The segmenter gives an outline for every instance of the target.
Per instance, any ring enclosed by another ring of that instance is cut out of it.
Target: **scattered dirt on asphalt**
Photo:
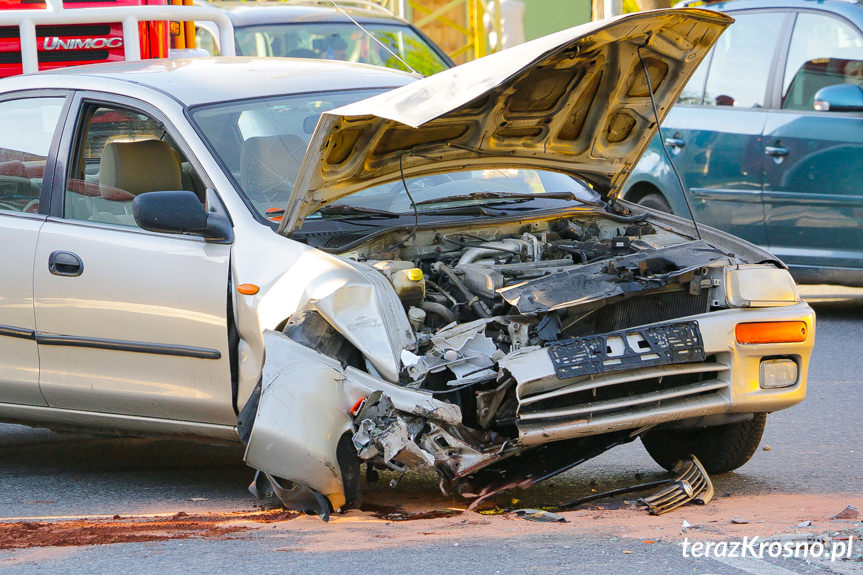
[[[332,515],[328,524],[317,518],[280,510],[229,513],[187,514],[183,512],[159,517],[22,521],[0,523],[0,550],[55,546],[59,547],[194,538],[240,538],[265,528],[271,537],[283,535],[293,541],[290,547],[276,549],[287,552],[318,552],[344,550],[369,550],[395,546],[428,545],[457,545],[468,539],[501,539],[532,534],[565,534],[632,538],[645,544],[681,541],[685,536],[692,540],[735,540],[746,537],[801,533],[818,534],[844,532],[863,535],[863,521],[829,519],[850,504],[863,509],[863,495],[777,494],[719,497],[705,506],[688,505],[662,516],[651,516],[642,507],[633,507],[622,498],[561,513],[567,523],[538,523],[519,518],[507,508],[470,512],[462,505],[393,497],[384,504],[365,504],[362,509]]]
[[[415,516],[428,507],[412,501],[390,501],[385,513],[357,510],[332,515],[328,524],[307,515],[277,528],[302,536],[298,543],[281,551],[323,552],[345,550],[368,550],[396,546],[427,545],[456,545],[467,539],[491,539],[516,537],[529,534],[567,534],[631,538],[644,544],[682,541],[684,537],[694,540],[733,540],[756,536],[764,537],[792,533],[808,533],[821,534],[852,530],[863,535],[863,522],[829,520],[849,504],[862,508],[863,495],[762,494],[757,496],[721,496],[704,506],[688,505],[661,516],[651,516],[641,507],[634,509],[621,498],[602,504],[589,504],[579,509],[560,513],[567,523],[548,523],[532,522],[500,509],[489,515],[465,510],[456,506],[449,509],[452,515],[437,518],[400,521],[387,518],[398,512],[405,516]],[[798,527],[803,521],[813,521],[809,527]],[[746,520],[744,524],[732,523],[732,518]],[[684,532],[682,528],[685,519],[690,526]]]
[[[295,518],[300,514],[283,510],[261,512],[216,514],[188,514],[182,511],[170,516],[143,518],[126,518],[116,515],[111,519],[84,519],[41,521],[23,521],[0,523],[0,550],[55,546],[61,547],[192,538],[224,538],[248,529],[252,524],[284,522]]]

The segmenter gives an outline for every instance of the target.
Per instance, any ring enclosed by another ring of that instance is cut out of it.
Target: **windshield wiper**
[[[592,206],[601,206],[601,203],[584,199],[570,192],[507,193],[505,192],[474,192],[469,194],[444,197],[421,201],[416,203],[417,206],[464,201],[481,201],[492,200],[492,203],[503,202],[521,202],[534,199],[540,199],[544,198],[576,201],[582,204]]]
[[[368,219],[384,219],[397,218],[402,216],[402,214],[390,211],[345,204],[330,204],[320,208],[316,213],[326,216],[336,215],[337,216],[359,216]]]

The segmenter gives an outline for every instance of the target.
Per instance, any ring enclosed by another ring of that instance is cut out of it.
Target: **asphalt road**
[[[599,533],[537,533],[491,539],[473,536],[442,544],[309,552],[286,552],[300,547],[308,534],[301,530],[262,530],[220,539],[173,539],[139,543],[0,551],[0,573],[372,573],[383,575],[393,573],[621,573],[642,574],[667,573],[787,575],[791,573],[863,573],[863,562],[829,563],[774,559],[745,563],[683,557],[679,543],[661,542],[629,552],[633,542]],[[11,425],[0,425],[0,522],[80,516],[147,515],[183,511],[190,514],[254,509],[256,504],[246,490],[252,472],[242,464],[239,448],[195,445],[161,440],[97,438],[63,434]],[[815,351],[810,370],[808,398],[802,405],[770,416],[761,451],[738,472],[714,478],[718,496],[732,497],[792,494],[863,494],[863,427],[859,426],[863,389],[863,290],[845,292],[831,299],[824,290],[805,289],[818,315]],[[522,506],[548,505],[601,488],[612,487],[663,476],[638,442],[617,448],[552,481],[518,495]],[[392,492],[409,492],[416,498],[441,499],[434,477],[408,477],[395,489],[379,483],[370,489],[371,498],[383,504]]]

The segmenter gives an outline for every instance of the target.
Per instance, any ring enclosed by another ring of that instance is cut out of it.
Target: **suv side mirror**
[[[838,84],[825,87],[817,91],[814,97],[814,109],[818,111],[831,111],[856,112],[863,111],[863,88],[855,84]]]
[[[191,191],[156,191],[141,194],[135,197],[132,203],[132,213],[136,223],[142,229],[163,233],[200,235],[209,241],[223,241],[231,236],[230,223],[223,216],[205,211],[198,197]]]

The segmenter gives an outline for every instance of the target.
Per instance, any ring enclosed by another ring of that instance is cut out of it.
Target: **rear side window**
[[[52,140],[56,131],[64,101],[63,97],[41,97],[0,102],[0,167],[0,210],[36,213],[39,209],[39,199],[44,171]]]
[[[719,39],[715,47],[706,84],[703,105],[732,106],[742,108],[764,108],[769,72],[783,19],[781,15],[775,13],[735,14],[736,22],[729,27]]]
[[[783,80],[782,108],[796,110],[813,110],[815,93],[822,88],[836,84],[853,83],[863,86],[863,35],[845,21],[829,16],[810,13],[802,13],[797,16],[794,28]]]

